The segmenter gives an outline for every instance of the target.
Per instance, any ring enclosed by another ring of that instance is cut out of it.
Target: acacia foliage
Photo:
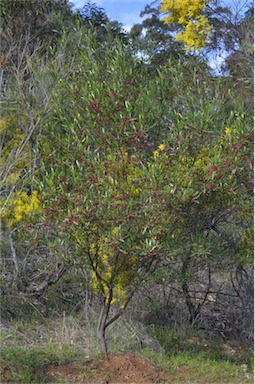
[[[209,254],[211,231],[223,238],[224,245],[235,243],[233,257],[242,262],[249,262],[251,254],[251,234],[252,175],[251,150],[252,146],[251,119],[240,112],[237,104],[235,112],[228,112],[219,97],[220,90],[216,80],[211,79],[206,85],[206,78],[201,81],[196,71],[193,78],[185,77],[182,62],[177,68],[167,67],[160,73],[149,79],[146,66],[133,57],[116,40],[114,45],[98,47],[92,37],[80,31],[79,47],[73,46],[75,57],[72,52],[73,70],[60,80],[52,98],[53,110],[44,129],[44,137],[41,142],[42,178],[40,183],[44,198],[44,227],[52,226],[58,244],[69,244],[72,250],[70,262],[79,265],[87,265],[91,274],[93,287],[109,302],[119,301],[120,306],[125,305],[125,300],[144,276],[160,257],[174,255],[176,243],[185,241],[190,235],[195,236],[199,255]],[[233,212],[238,213],[240,228],[234,230],[232,222],[229,226],[227,219]],[[211,224],[216,217],[225,212],[219,226]],[[204,234],[205,229],[210,235],[207,241]]]
[[[77,255],[76,264],[89,264],[94,277],[98,281],[91,284],[109,301],[120,299],[120,306],[125,305],[125,297],[129,297],[129,288],[134,287],[153,262],[159,248],[157,236],[159,231],[153,213],[155,202],[148,197],[147,162],[154,145],[152,141],[156,132],[155,125],[160,116],[161,106],[157,99],[161,96],[154,85],[147,81],[147,70],[116,41],[114,46],[104,47],[104,55],[94,46],[95,42],[88,36],[82,36],[74,70],[61,82],[53,97],[54,113],[49,118],[44,138],[41,144],[45,173],[47,177],[43,179],[41,188],[44,190],[45,210],[46,217],[54,219],[61,230],[58,236],[67,240],[75,247]],[[155,99],[151,100],[153,90]]]

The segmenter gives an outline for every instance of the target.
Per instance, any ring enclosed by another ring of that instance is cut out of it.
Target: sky
[[[104,9],[108,17],[112,20],[116,20],[122,23],[126,30],[129,31],[133,25],[137,23],[141,23],[142,19],[139,15],[144,9],[146,5],[151,3],[153,0],[93,0],[92,2],[96,4]],[[71,3],[74,4],[74,8],[82,8],[87,1],[85,0],[70,0]]]
[[[116,20],[122,23],[126,30],[129,31],[133,25],[137,23],[141,23],[143,19],[140,16],[140,14],[144,9],[147,4],[151,4],[153,0],[91,0],[91,2],[96,4],[104,9],[108,17],[112,20]],[[239,9],[239,12],[242,8],[246,9],[247,4],[249,4],[251,0],[222,0],[221,3],[228,6],[231,4],[234,9]],[[82,8],[89,0],[68,0],[73,4],[73,8]]]

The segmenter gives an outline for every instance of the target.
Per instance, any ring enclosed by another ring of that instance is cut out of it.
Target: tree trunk
[[[106,324],[109,312],[110,307],[110,303],[108,301],[108,304],[104,298],[104,300],[102,306],[101,311],[98,322],[97,333],[97,337],[99,341],[99,344],[101,353],[105,354],[106,355],[108,351],[107,348],[106,338],[105,333],[107,325],[108,324]]]
[[[102,305],[101,311],[98,322],[97,331],[97,337],[99,341],[100,350],[105,356],[108,352],[106,338],[106,331],[107,327],[117,320],[123,313],[125,310],[133,295],[135,291],[131,292],[128,297],[124,306],[110,319],[108,319],[112,300],[113,294],[113,292],[111,288],[108,300],[104,298]]]
[[[12,257],[15,269],[16,272],[15,272],[12,284],[13,288],[15,286],[17,278],[19,274],[19,267],[17,259],[16,250],[13,239],[11,231],[8,232],[9,238],[9,242],[12,255]]]
[[[193,303],[189,294],[189,291],[188,286],[186,282],[185,281],[182,285],[182,289],[185,297],[186,304],[188,308],[189,312],[189,320],[190,324],[193,324],[200,313],[200,306],[199,304],[196,308],[195,305]]]
[[[183,262],[181,273],[182,287],[182,289],[189,312],[189,321],[192,325],[195,321],[200,312],[200,304],[196,307],[192,301],[192,300],[189,293],[189,288],[187,282],[188,270],[190,263],[190,256],[187,256]]]
[[[97,334],[97,335],[99,342],[100,349],[101,353],[103,353],[105,355],[108,353],[106,340],[105,333],[105,328],[103,327],[102,329],[98,329]]]

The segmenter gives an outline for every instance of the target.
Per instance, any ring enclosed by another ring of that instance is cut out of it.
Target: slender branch
[[[111,318],[105,325],[105,329],[106,328],[111,324],[114,322],[122,315],[130,301],[133,296],[135,292],[134,290],[129,296],[123,308],[120,309],[118,313]]]
[[[17,258],[16,251],[13,240],[12,236],[12,232],[10,230],[8,235],[9,237],[10,246],[12,254],[13,261],[16,271],[17,275],[19,272],[19,268]]]
[[[49,286],[57,282],[69,268],[69,267],[65,265],[61,265],[56,268],[56,269],[52,271],[47,274],[45,280],[40,284],[36,286],[30,286],[28,290],[28,292],[30,292],[33,294],[31,295],[36,295],[41,296],[47,290]]]

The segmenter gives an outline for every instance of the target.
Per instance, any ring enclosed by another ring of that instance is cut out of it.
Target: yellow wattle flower
[[[165,149],[165,144],[160,144],[158,147],[158,148],[160,151],[164,151]]]
[[[232,132],[232,129],[228,127],[226,127],[225,132],[226,134],[230,136]]]

